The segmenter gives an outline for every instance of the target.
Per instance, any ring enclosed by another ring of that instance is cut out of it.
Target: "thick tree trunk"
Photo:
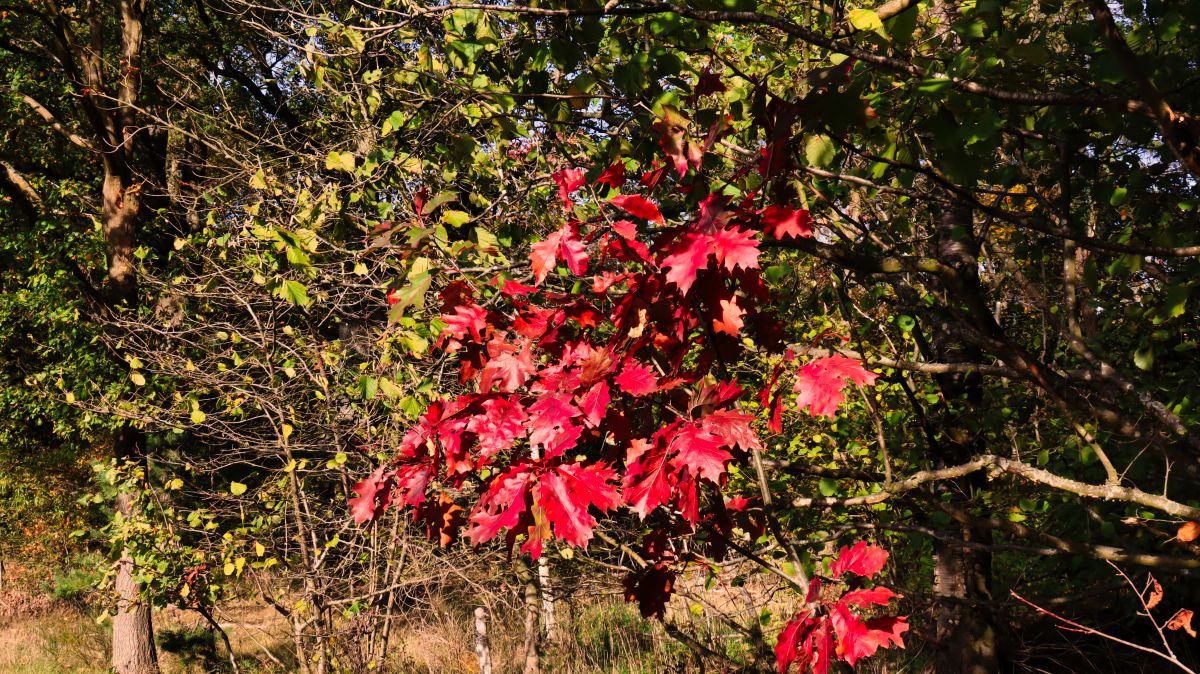
[[[934,585],[937,637],[934,657],[935,671],[940,673],[991,674],[999,670],[991,589],[992,572],[991,533],[961,522],[951,529],[952,540],[934,540]],[[983,449],[978,419],[983,401],[982,381],[976,373],[938,375],[937,380],[942,396],[942,404],[935,414],[939,436],[933,459],[938,467],[958,465]],[[977,259],[979,247],[973,233],[972,212],[968,207],[945,210],[937,222],[936,257],[954,267],[964,280],[965,291],[977,297],[947,297],[947,301],[981,302]],[[931,345],[924,346],[938,362],[978,362],[981,356],[977,348],[965,344],[955,335],[943,328],[935,328]],[[941,494],[952,508],[969,510],[976,491],[987,487],[983,475],[977,475],[945,483]]]

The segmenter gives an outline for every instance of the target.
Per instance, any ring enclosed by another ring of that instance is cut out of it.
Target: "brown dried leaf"
[[[1200,523],[1193,521],[1189,521],[1182,525],[1179,529],[1176,537],[1179,541],[1186,542],[1190,542],[1200,537]]]
[[[1163,587],[1157,580],[1150,576],[1150,582],[1152,587],[1146,605],[1146,609],[1152,609],[1160,603],[1163,597],[1164,593]]]
[[[1180,609],[1168,622],[1166,626],[1168,630],[1175,630],[1184,629],[1191,637],[1196,637],[1197,633],[1192,626],[1193,611],[1186,609]]]

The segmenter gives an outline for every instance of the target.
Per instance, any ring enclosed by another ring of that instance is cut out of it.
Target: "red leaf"
[[[518,465],[492,481],[487,492],[479,502],[474,513],[469,517],[474,526],[465,533],[465,537],[476,546],[495,537],[502,528],[511,528],[516,526],[526,509],[526,499],[530,478],[527,465]]]
[[[669,450],[676,453],[670,464],[678,470],[687,470],[693,475],[718,484],[725,472],[725,464],[733,456],[723,448],[724,440],[694,424],[690,423],[685,425],[670,438]]]
[[[807,238],[813,236],[812,221],[809,211],[803,209],[795,210],[785,207],[772,205],[764,209],[762,213],[762,223],[767,234],[781,240],[790,237],[803,237]]]
[[[801,409],[808,407],[811,415],[834,418],[837,409],[844,399],[843,389],[847,380],[860,384],[873,384],[877,375],[863,368],[861,362],[841,355],[835,355],[816,359],[800,368],[794,388],[799,394],[797,402]]]
[[[602,183],[607,184],[614,189],[618,189],[626,182],[625,171],[625,164],[621,161],[617,161],[605,169],[595,181],[597,184]]]
[[[886,606],[892,599],[901,597],[888,588],[881,586],[877,586],[873,588],[854,590],[843,595],[840,601],[849,606],[856,606],[860,608],[867,608],[873,605],[877,605]]]
[[[653,190],[665,174],[667,167],[666,165],[659,166],[659,162],[655,161],[653,163],[654,168],[644,173],[639,180],[640,184],[649,189]]]
[[[580,410],[570,403],[570,396],[564,394],[546,395],[529,407],[530,419],[530,445],[535,448],[543,448],[543,458],[553,458],[575,444],[583,430],[571,420],[581,415]]]
[[[499,338],[494,338],[487,343],[489,359],[483,368],[480,381],[480,392],[485,393],[490,391],[493,385],[497,385],[501,392],[515,392],[535,370],[530,351],[530,344],[528,339],[523,340],[520,346],[508,343]]]
[[[1176,537],[1178,541],[1187,542],[1195,541],[1197,537],[1200,537],[1200,523],[1194,521],[1190,521],[1185,523],[1178,529]]]
[[[469,418],[466,430],[478,436],[480,454],[486,458],[511,447],[514,441],[525,434],[526,430],[525,422],[528,417],[525,411],[518,402],[504,397],[488,400],[482,404],[485,413]]]
[[[637,460],[628,465],[624,482],[623,496],[628,506],[643,519],[659,505],[666,502],[670,494],[670,484],[666,467],[666,452],[656,448],[641,454]]]
[[[629,394],[640,397],[655,392],[658,387],[657,379],[650,368],[637,362],[633,358],[625,361],[621,372],[613,381],[620,389]]]
[[[890,617],[878,618],[865,622],[850,612],[846,606],[839,603],[831,608],[829,621],[838,640],[838,653],[841,659],[853,667],[858,660],[874,655],[879,647],[887,648],[894,645],[900,648],[904,647],[901,635],[907,630],[908,626],[904,618]]]
[[[782,674],[786,673],[794,662],[798,662],[798,669],[803,672],[811,657],[811,651],[805,652],[798,652],[798,648],[806,641],[817,623],[811,616],[809,611],[803,611],[795,616],[778,635],[774,651],[776,656],[778,672]]]
[[[646,618],[654,617],[663,618],[666,605],[672,595],[675,573],[665,562],[659,562],[652,566],[629,574],[625,581],[625,594],[627,601],[637,601],[642,616]]]
[[[571,168],[561,170],[550,175],[558,187],[558,195],[561,202],[566,210],[570,211],[573,205],[570,199],[570,195],[585,183],[584,171],[580,169]]]
[[[506,279],[500,289],[501,294],[511,297],[516,297],[526,295],[536,291],[538,287],[525,285],[515,281]]]
[[[354,522],[358,524],[371,520],[380,515],[391,501],[392,475],[385,475],[385,468],[381,466],[368,477],[355,484],[351,489],[357,496],[349,499],[349,503]],[[379,497],[378,506],[375,500]]]
[[[558,537],[577,547],[585,547],[591,538],[596,521],[588,511],[589,506],[594,506],[603,511],[608,511],[620,504],[620,500],[615,488],[608,483],[615,478],[615,473],[608,467],[601,464],[584,468],[577,465],[560,466],[557,472],[548,473],[540,479],[537,490],[539,503]]]
[[[739,446],[744,449],[749,450],[761,448],[760,443],[750,424],[754,419],[753,415],[729,410],[722,410],[710,413],[701,420],[702,426],[708,431],[721,438],[726,446]]]
[[[706,267],[713,247],[713,238],[707,235],[689,232],[678,241],[673,248],[673,253],[663,258],[661,266],[669,270],[666,275],[667,282],[674,283],[685,296],[695,280],[698,270]]]
[[[728,199],[719,194],[710,193],[698,204],[698,218],[695,226],[697,230],[706,234],[712,234],[722,227],[731,219],[731,215],[726,209]]]
[[[608,406],[611,401],[608,384],[601,380],[591,388],[579,401],[579,407],[583,412],[586,425],[593,428],[597,427],[603,419]]]
[[[745,269],[758,268],[759,242],[753,238],[753,233],[735,228],[718,230],[712,237],[713,246],[718,262],[724,265],[727,270],[733,271],[738,267]]]
[[[481,333],[487,328],[486,311],[475,304],[455,306],[453,315],[442,314],[439,318],[447,325],[442,331],[439,339],[443,339],[449,336],[457,340],[464,339],[469,334],[473,340],[477,342],[481,340]]]
[[[636,224],[628,220],[620,220],[615,222],[611,225],[614,231],[623,238],[629,240],[636,240],[637,236],[637,228]]]
[[[726,92],[727,88],[718,75],[714,73],[706,67],[701,73],[696,84],[693,88],[693,96],[698,97],[716,93]]]
[[[609,202],[636,217],[662,224],[665,222],[663,217],[657,206],[649,200],[639,195],[619,195],[612,198]]]
[[[713,327],[714,331],[731,335],[736,337],[744,326],[742,319],[745,312],[738,304],[736,298],[733,298],[728,300],[720,299],[721,317],[713,319]]]
[[[871,577],[878,573],[886,563],[888,556],[887,551],[877,546],[868,545],[865,541],[859,541],[852,547],[842,547],[837,558],[833,563],[830,571],[833,578],[838,578],[846,571],[865,577]]]
[[[556,232],[546,237],[543,241],[533,244],[530,257],[535,277],[535,285],[540,285],[548,274],[555,266],[556,259],[562,258],[572,274],[581,275],[586,273],[588,258],[585,247],[571,224],[567,224]]]

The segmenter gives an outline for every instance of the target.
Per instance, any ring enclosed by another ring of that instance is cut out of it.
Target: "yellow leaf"
[[[236,570],[235,565],[231,562],[227,562],[224,564],[223,571],[225,576],[230,576],[234,574]]]
[[[326,169],[334,170],[339,169],[348,172],[354,172],[356,160],[353,154],[349,152],[341,152],[333,151],[328,154],[326,161]]]
[[[265,554],[265,546],[258,542],[255,542],[254,547],[256,556],[261,557]]]
[[[140,386],[145,385],[146,381],[145,377],[139,372],[134,371],[130,373],[130,378],[132,382],[136,385]]]
[[[206,413],[199,409],[195,409],[191,412],[190,417],[191,421],[196,424],[202,424],[206,419]]]
[[[245,493],[248,487],[245,484],[237,482],[231,482],[230,489],[231,493],[235,496],[239,496]]]
[[[883,27],[882,19],[871,9],[853,9],[848,14],[848,18],[851,24],[859,30],[868,31],[881,31]]]
[[[253,176],[250,181],[250,187],[257,189],[265,189],[267,186],[264,173],[260,168]]]
[[[292,426],[288,424],[283,424],[281,429],[282,433],[283,440],[285,444],[292,434],[294,430]]]

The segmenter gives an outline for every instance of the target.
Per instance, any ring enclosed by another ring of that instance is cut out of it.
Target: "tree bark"
[[[953,540],[934,540],[934,587],[937,642],[934,657],[935,671],[968,674],[991,674],[999,670],[994,619],[991,607],[992,556],[987,547],[992,543],[992,532],[963,523],[952,528]],[[982,379],[977,372],[940,374],[935,376],[943,401],[936,414],[939,436],[932,459],[939,468],[961,464],[984,449],[978,421],[983,399]],[[960,301],[979,303],[982,299],[978,278],[978,242],[974,236],[971,208],[949,208],[940,215],[937,225],[936,258],[955,268],[963,280],[966,292],[974,297],[946,297],[948,305]],[[932,343],[924,346],[939,363],[980,362],[979,348],[967,345],[944,329],[934,328]],[[942,484],[939,496],[968,509],[975,492],[986,487],[986,476],[977,473]]]
[[[150,606],[139,597],[139,585],[134,577],[135,565],[130,550],[124,549],[118,563],[115,587],[118,597],[117,611],[113,621],[112,654],[112,667],[115,674],[158,674],[157,654],[154,643]],[[133,460],[140,454],[145,434],[127,425],[121,425],[114,434],[113,445],[114,452],[119,462]],[[132,495],[126,491],[117,495],[116,508],[120,516],[128,518],[132,513]]]

